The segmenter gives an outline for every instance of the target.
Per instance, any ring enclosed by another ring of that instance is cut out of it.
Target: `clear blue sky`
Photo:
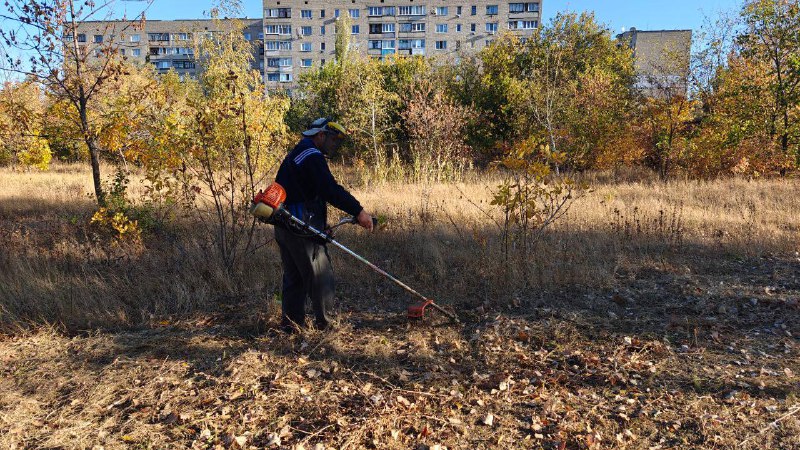
[[[594,10],[600,22],[609,26],[613,31],[618,32],[623,28],[635,27],[639,29],[699,29],[703,23],[703,16],[713,16],[716,11],[738,9],[744,0],[543,0],[544,21],[550,20],[557,11],[570,10],[575,11]],[[180,19],[199,18],[210,9],[212,2],[208,0],[183,1],[175,0],[155,0],[147,15],[151,19]],[[252,18],[261,17],[262,0],[243,0],[244,15]],[[142,10],[140,3],[120,1],[117,5],[118,10],[126,9],[129,18]],[[468,0],[461,2],[467,4]]]

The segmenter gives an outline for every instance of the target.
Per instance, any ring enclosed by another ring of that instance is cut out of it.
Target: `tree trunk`
[[[103,190],[100,169],[100,159],[99,150],[96,143],[96,138],[93,136],[88,123],[87,104],[87,99],[85,99],[83,87],[78,88],[81,96],[79,103],[80,122],[85,142],[89,151],[92,169],[92,174],[96,198],[99,206],[102,207],[106,206],[105,194]]]
[[[100,166],[99,150],[93,137],[86,138],[86,143],[89,149],[91,161],[93,181],[95,190],[95,194],[98,202],[98,205],[102,207],[106,206],[105,194],[102,188]]]

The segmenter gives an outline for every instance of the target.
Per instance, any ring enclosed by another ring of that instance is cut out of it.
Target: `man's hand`
[[[364,210],[359,213],[357,220],[358,224],[367,230],[371,232],[373,231],[373,217]]]

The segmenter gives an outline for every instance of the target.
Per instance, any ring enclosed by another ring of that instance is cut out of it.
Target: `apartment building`
[[[174,20],[170,21],[148,20],[142,25],[133,26],[129,21],[92,21],[79,24],[76,36],[79,48],[91,57],[102,57],[104,51],[111,48],[129,60],[152,64],[161,74],[173,69],[181,76],[196,76],[197,68],[194,52],[196,40],[202,36],[211,36],[220,30],[216,28],[214,20]],[[245,25],[244,37],[253,43],[253,51],[254,57],[253,68],[264,73],[264,53],[262,19],[237,19]]]
[[[692,30],[660,30],[648,31],[632,28],[628,31],[616,36],[623,45],[627,45],[633,50],[634,66],[637,78],[636,88],[645,95],[652,97],[661,97],[678,95],[687,96],[689,70],[691,54],[692,36]]]
[[[289,86],[302,71],[321,66],[334,58],[336,28],[342,17],[347,16],[350,20],[351,45],[356,49],[373,57],[382,58],[391,55],[421,55],[435,57],[455,57],[460,51],[477,51],[488,45],[501,30],[510,30],[524,38],[532,34],[540,24],[542,2],[499,2],[495,0],[446,0],[373,0],[263,0],[264,20],[265,78],[269,87]]]

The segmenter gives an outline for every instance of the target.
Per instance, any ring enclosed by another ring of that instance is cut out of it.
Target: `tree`
[[[402,115],[410,141],[415,172],[418,181],[420,180],[441,182],[445,179],[458,179],[468,164],[469,146],[464,142],[465,131],[471,115],[469,109],[449,99],[443,91],[435,89],[430,80],[421,80],[405,100],[407,106]]]
[[[512,144],[534,137],[547,143],[545,150],[556,169],[564,163],[575,169],[594,168],[598,161],[614,159],[608,153],[613,152],[629,133],[627,125],[633,97],[630,88],[634,76],[630,51],[613,40],[609,32],[597,23],[592,13],[559,13],[551,22],[539,29],[523,44],[516,36],[505,34],[480,53],[480,64],[476,67],[467,62],[459,74],[462,81],[456,84],[458,98],[465,99],[489,119],[483,129],[495,142],[493,147],[502,149]]]
[[[37,84],[31,81],[26,81],[19,83],[7,82],[0,90],[0,166],[15,162],[23,166],[35,167],[41,170],[47,170],[52,156],[49,144],[43,135],[43,124],[46,106],[46,98]]]
[[[105,195],[102,185],[100,166],[101,149],[99,145],[93,103],[108,79],[119,73],[121,67],[117,52],[117,43],[115,39],[103,39],[99,42],[79,42],[79,35],[87,22],[109,16],[114,1],[110,0],[99,5],[91,1],[10,0],[5,3],[7,12],[2,18],[15,26],[0,28],[0,36],[7,46],[14,47],[29,57],[27,61],[7,56],[9,64],[8,70],[20,73],[43,85],[56,102],[65,101],[75,112],[74,119],[81,138],[87,147],[91,163],[95,195],[99,205],[105,205]],[[145,12],[133,19],[110,22],[96,33],[103,36],[120,36],[141,26]],[[147,0],[148,7],[153,0]]]
[[[181,82],[174,72],[160,79],[152,95],[143,100],[147,106],[139,131],[127,134],[128,139],[140,139],[142,144],[131,145],[131,149],[140,149],[135,155],[136,160],[146,168],[151,197],[161,197],[178,204],[182,213],[193,217],[197,225],[198,245],[207,246],[209,254],[216,255],[227,277],[234,275],[243,268],[242,263],[255,248],[256,222],[248,213],[250,202],[259,188],[263,186],[289,142],[283,118],[288,108],[288,100],[283,97],[266,95],[260,74],[252,68],[252,50],[242,31],[242,24],[237,21],[218,19],[222,14],[234,16],[237,2],[223,2],[224,9],[213,9],[214,32],[210,37],[198,32],[195,53],[200,56],[200,73],[198,79]]]
[[[741,12],[746,31],[738,39],[742,57],[768,62],[767,70],[769,75],[766,91],[771,101],[770,107],[769,134],[778,141],[781,149],[785,154],[795,153],[797,164],[800,165],[800,154],[796,148],[800,135],[797,108],[800,103],[800,3],[796,0],[755,0],[747,2]]]

